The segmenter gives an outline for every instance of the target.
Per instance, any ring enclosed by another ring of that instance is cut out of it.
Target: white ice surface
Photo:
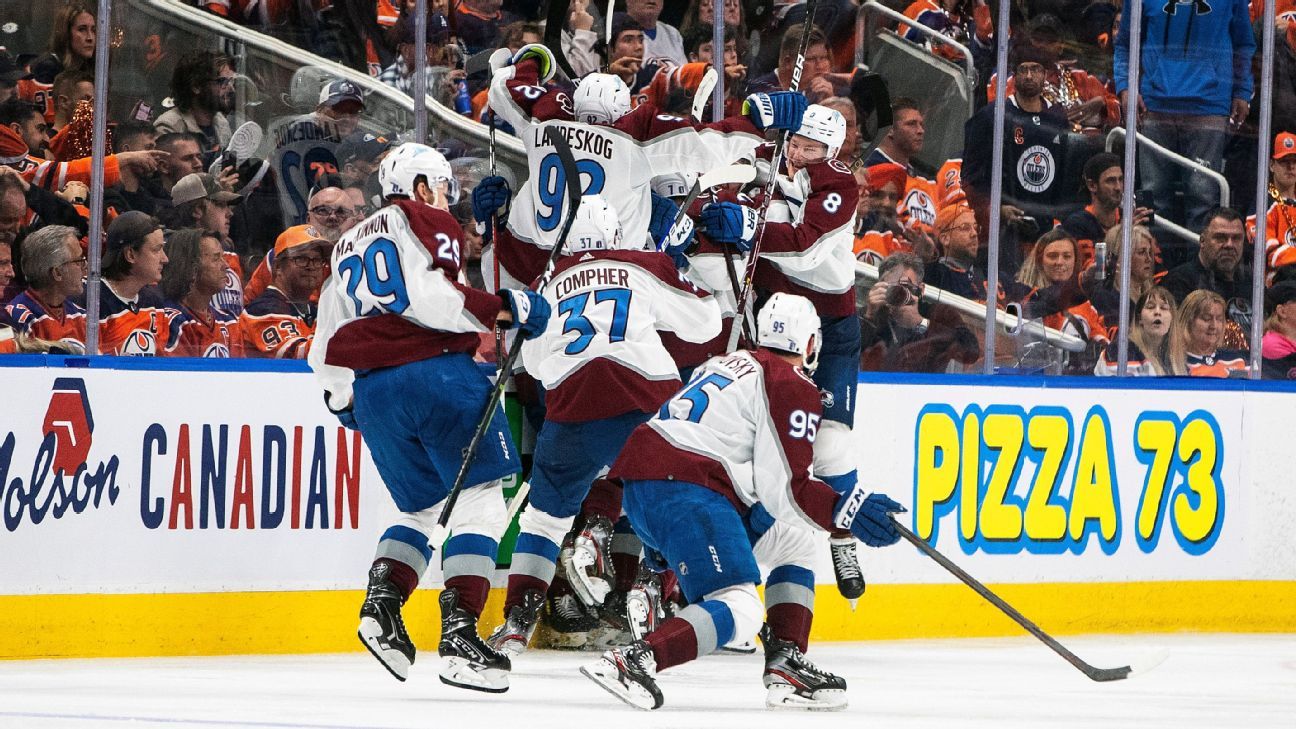
[[[395,682],[368,654],[313,656],[21,661],[0,662],[0,727],[138,728],[223,727],[522,729],[557,727],[564,729],[697,729],[824,727],[835,729],[902,729],[929,727],[1160,729],[1192,727],[1296,727],[1296,635],[1178,635],[1067,638],[1062,642],[1096,667],[1119,667],[1168,649],[1170,658],[1153,671],[1116,683],[1094,684],[1032,638],[824,644],[812,647],[811,659],[848,679],[850,707],[840,714],[764,710],[759,656],[716,655],[667,671],[658,677],[667,702],[658,712],[641,712],[621,704],[576,671],[595,654],[533,651],[516,661],[510,692],[500,695],[481,694],[441,685],[435,673],[440,664],[433,650],[421,653],[407,683]]]

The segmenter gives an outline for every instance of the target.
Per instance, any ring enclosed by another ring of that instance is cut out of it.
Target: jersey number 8
[[[346,294],[354,303],[357,317],[373,313],[386,313],[401,314],[409,307],[410,301],[400,262],[399,254],[395,242],[386,238],[376,238],[361,254],[351,255],[341,260],[338,265],[339,274],[346,277]],[[364,290],[359,289],[363,282]]]
[[[547,214],[537,208],[536,215],[536,222],[541,231],[548,232],[555,230],[560,225],[564,204],[566,187],[565,170],[556,152],[546,155],[540,162],[536,185],[537,195],[542,206],[548,209]],[[583,180],[582,195],[601,194],[605,183],[605,173],[603,167],[593,160],[584,159],[576,161],[576,168]]]

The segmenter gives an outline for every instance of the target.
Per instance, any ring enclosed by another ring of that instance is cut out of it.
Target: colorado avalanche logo
[[[155,356],[157,352],[157,344],[155,336],[152,332],[142,329],[138,329],[131,332],[122,344],[119,353],[124,356]]]
[[[1048,189],[1055,177],[1056,167],[1052,154],[1045,146],[1036,145],[1027,149],[1019,159],[1017,167],[1017,175],[1020,185],[1025,189],[1033,193],[1039,193]]]

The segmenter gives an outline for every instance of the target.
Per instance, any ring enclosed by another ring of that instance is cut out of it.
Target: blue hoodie
[[[1256,49],[1255,37],[1250,23],[1248,4],[1243,0],[1143,0],[1143,19],[1140,92],[1148,111],[1167,113],[1226,116],[1230,114],[1232,99],[1251,100],[1253,92],[1252,59]],[[1129,64],[1129,11],[1122,14],[1115,53],[1114,72],[1117,94],[1126,89]]]

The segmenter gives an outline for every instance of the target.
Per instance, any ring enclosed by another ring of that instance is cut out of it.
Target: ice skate
[[[544,595],[535,589],[524,594],[521,602],[510,609],[506,621],[495,629],[488,641],[492,648],[512,658],[518,656],[527,648],[539,620],[540,613],[544,605]]]
[[[589,633],[589,642],[592,646],[601,650],[624,646],[636,640],[631,636],[627,615],[627,594],[619,591],[609,593],[599,611],[599,624]]]
[[[833,711],[845,709],[847,704],[845,679],[818,668],[804,656],[794,643],[773,637],[768,626],[764,626],[759,636],[765,647],[765,666],[763,681],[767,689],[766,706],[775,709],[799,709]]]
[[[856,555],[856,540],[852,537],[832,537],[829,541],[832,562],[837,585],[840,594],[849,600],[853,610],[856,603],[865,591],[865,582]]]
[[[660,575],[641,568],[640,574],[626,597],[626,613],[629,631],[633,641],[641,640],[656,629],[665,618],[663,606]]]
[[[503,693],[509,689],[508,674],[512,668],[509,657],[495,650],[477,634],[477,619],[465,609],[458,607],[458,591],[452,588],[443,590],[440,600],[442,627],[439,655],[446,658],[446,664],[440,674],[441,681],[446,684],[468,689],[492,693]]]
[[[611,557],[611,539],[614,525],[605,517],[598,514],[588,518],[584,527],[576,536],[570,549],[564,549],[560,555],[560,562],[573,589],[584,604],[592,607],[601,605],[615,583],[615,574]]]
[[[550,597],[547,604],[544,622],[546,630],[543,636],[545,646],[556,649],[579,649],[585,647],[590,633],[598,624],[598,615],[582,604],[574,594],[569,593]]]
[[[599,660],[581,667],[581,673],[630,706],[645,710],[657,709],[664,704],[663,697],[653,677],[656,671],[656,662],[651,648],[645,641],[637,641],[629,646],[605,652]]]
[[[370,569],[367,593],[360,612],[360,622],[357,634],[361,641],[373,656],[398,680],[405,681],[416,656],[416,649],[409,637],[402,620],[401,607],[404,601],[398,589],[390,580],[390,565],[379,562]]]

